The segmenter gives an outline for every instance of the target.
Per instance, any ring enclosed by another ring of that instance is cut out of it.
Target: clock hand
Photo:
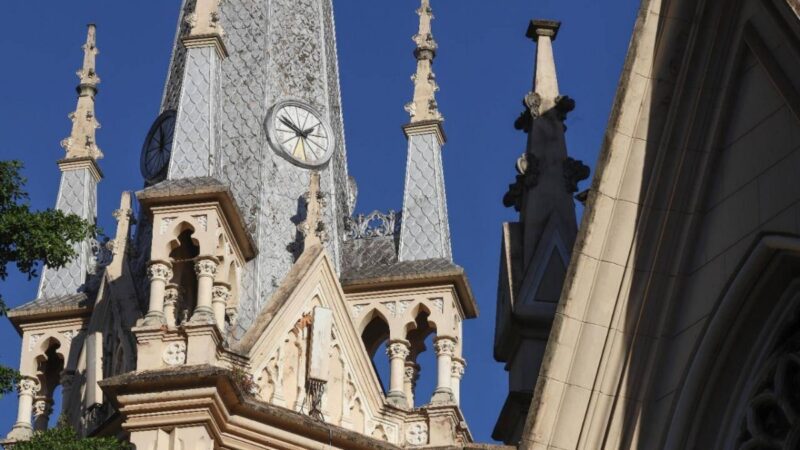
[[[281,123],[282,123],[288,127],[298,135],[302,135],[303,134],[302,130],[301,130],[292,123],[290,119],[289,119],[284,116],[283,115],[280,119]]]
[[[302,137],[306,138],[316,129],[318,125],[315,125],[310,128],[306,129],[301,132]]]

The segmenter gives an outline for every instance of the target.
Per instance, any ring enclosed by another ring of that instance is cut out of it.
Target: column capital
[[[165,304],[176,304],[179,302],[181,295],[181,289],[178,285],[174,284],[170,284],[166,286],[164,300]]]
[[[53,405],[51,400],[44,398],[39,398],[34,401],[33,406],[33,414],[35,417],[44,416],[48,416],[52,413],[53,409]]]
[[[462,379],[465,372],[466,362],[463,358],[459,358],[455,357],[457,358],[453,358],[451,370],[451,375],[455,378]]]
[[[393,340],[388,343],[386,348],[386,352],[390,359],[399,358],[405,360],[410,354],[410,343],[405,340]]]
[[[542,36],[548,37],[553,41],[555,40],[561,25],[561,21],[537,19],[533,19],[530,23],[525,36],[537,42],[538,42],[538,38]]]
[[[147,273],[150,280],[158,280],[166,282],[170,281],[173,277],[172,266],[171,262],[166,261],[162,260],[153,260],[148,264]]]
[[[230,286],[226,283],[215,283],[212,289],[212,302],[220,302],[227,303],[230,298]]]
[[[455,353],[457,339],[447,336],[441,336],[434,339],[434,349],[437,355],[444,355],[452,357]]]
[[[39,393],[41,389],[41,385],[39,381],[35,378],[31,377],[24,377],[18,382],[17,389],[19,395],[26,395],[33,396]]]
[[[195,272],[198,277],[209,277],[213,278],[216,274],[219,263],[218,259],[212,256],[201,256],[196,259],[194,266]]]

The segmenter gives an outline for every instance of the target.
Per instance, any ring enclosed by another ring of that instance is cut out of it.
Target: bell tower
[[[347,172],[345,144],[340,97],[332,0],[273,0],[254,2],[246,0],[186,0],[180,17],[159,119],[167,122],[168,145],[152,144],[161,150],[161,157],[143,157],[143,173],[149,185],[190,183],[198,178],[209,177],[229,188],[242,216],[243,225],[259,250],[258,255],[241,269],[238,314],[231,332],[235,340],[243,335],[303,251],[303,235],[296,229],[306,213],[302,196],[306,192],[312,170],[320,172],[320,191],[327,200],[323,221],[328,238],[324,245],[340,268],[344,218],[350,214],[355,200]],[[149,260],[149,239],[144,239],[137,244],[142,250],[138,264],[142,272]],[[162,161],[146,168],[145,160]]]

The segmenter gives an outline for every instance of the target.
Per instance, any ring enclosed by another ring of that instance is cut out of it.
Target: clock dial
[[[145,140],[141,154],[140,165],[141,172],[148,183],[153,184],[165,179],[172,149],[175,127],[175,122],[176,114],[174,110],[167,110],[159,116],[151,127]]]
[[[330,130],[320,114],[308,105],[298,101],[289,100],[279,103],[273,107],[268,118],[267,126],[271,144],[274,150],[294,164],[306,167],[316,167],[325,163],[329,160],[333,148]]]

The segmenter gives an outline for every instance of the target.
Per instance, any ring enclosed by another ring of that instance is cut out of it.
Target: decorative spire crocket
[[[97,86],[101,83],[96,71],[96,57],[99,52],[96,45],[96,28],[94,24],[89,24],[86,41],[83,47],[84,55],[82,68],[76,73],[80,81],[77,88],[78,96],[77,109],[68,116],[73,124],[70,136],[62,141],[61,145],[66,152],[65,159],[87,158],[98,159],[104,157],[96,142],[96,131],[100,126],[95,114],[95,97],[98,91]]]
[[[413,100],[404,107],[410,115],[411,123],[430,121],[442,121],[443,117],[438,109],[438,105],[435,98],[435,93],[439,90],[432,67],[438,46],[433,37],[431,23],[434,18],[430,4],[430,0],[421,0],[421,6],[417,11],[420,18],[418,33],[411,38],[416,45],[414,52],[417,63],[417,68],[415,74],[411,76],[414,83],[414,93]]]

